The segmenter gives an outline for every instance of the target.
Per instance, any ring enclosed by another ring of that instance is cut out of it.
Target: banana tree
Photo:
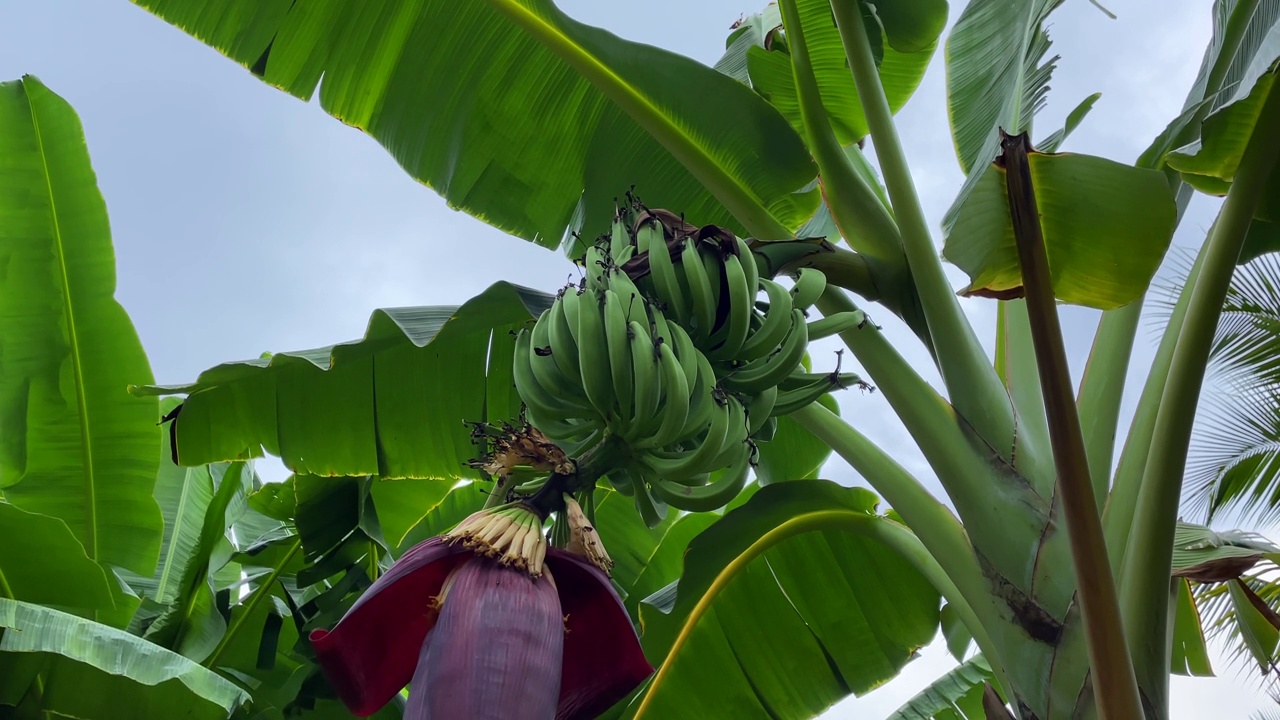
[[[677,711],[810,717],[849,692],[865,692],[892,677],[945,621],[938,597],[981,650],[992,688],[981,693],[984,711],[1026,717],[1167,717],[1177,503],[1199,388],[1226,287],[1249,233],[1274,209],[1280,94],[1271,92],[1280,55],[1279,2],[1216,2],[1214,36],[1184,110],[1133,167],[1087,155],[1052,153],[1090,107],[1087,99],[1064,127],[1032,146],[1030,129],[1053,69],[1044,23],[1058,2],[972,0],[946,39],[949,115],[965,182],[944,224],[943,256],[971,276],[962,293],[1001,303],[994,367],[948,285],[891,118],[917,85],[946,25],[946,3],[783,2],[737,27],[718,71],[573,21],[548,2],[271,4],[252,8],[193,0],[140,3],[292,94],[309,99],[322,75],[321,107],[371,134],[413,175],[460,207],[516,235],[584,258],[582,287],[550,295],[501,283],[457,308],[379,310],[364,341],[216,367],[189,385],[158,387],[139,373],[137,396],[186,395],[167,419],[177,462],[190,466],[276,453],[298,474],[292,492],[257,491],[262,509],[340,491],[349,502],[313,505],[350,515],[347,533],[314,543],[306,558],[317,562],[352,536],[368,550],[386,516],[402,530],[394,546],[435,536],[479,506],[480,489],[557,519],[553,540],[565,545],[566,495],[581,497],[606,544],[635,556],[625,585],[654,674],[609,712],[630,717],[666,717]],[[1193,187],[1227,195],[1169,323],[1115,473],[1111,473],[1121,390],[1144,296]],[[863,377],[887,398],[942,482],[950,507],[817,397]],[[1073,397],[1054,306],[1058,300],[1104,310],[1085,378]],[[931,352],[945,384],[945,398],[902,358],[849,293],[898,315]],[[548,439],[567,464],[509,466],[473,448],[471,420],[486,451],[497,426],[517,422],[518,436]],[[813,373],[802,354],[809,337],[837,333],[863,373]],[[832,450],[862,475],[893,510],[882,515],[873,496],[809,477]],[[869,137],[885,187],[858,147]],[[753,463],[758,485],[742,491]],[[600,511],[612,500],[617,526]],[[343,599],[359,582],[338,582]]]

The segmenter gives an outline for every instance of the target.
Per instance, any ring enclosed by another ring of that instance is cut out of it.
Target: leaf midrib
[[[24,81],[22,90],[27,99],[34,135],[45,179],[52,219],[56,259],[61,279],[64,313],[67,323],[71,357],[74,376],[82,450],[83,473],[86,487],[85,497],[88,522],[87,537],[81,539],[88,557],[98,560],[97,547],[96,486],[87,402],[84,386],[84,377],[74,310],[70,291],[65,252],[56,201],[52,187],[50,171],[34,100]]]

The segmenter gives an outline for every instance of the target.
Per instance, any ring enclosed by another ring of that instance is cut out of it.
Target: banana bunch
[[[808,342],[857,326],[865,320],[861,312],[847,312],[809,322],[806,312],[824,292],[827,278],[817,269],[800,269],[791,289],[762,276],[746,242],[715,226],[695,228],[667,211],[649,211],[637,203],[620,211],[611,229],[585,251],[583,280],[562,290],[551,307],[517,335],[513,367],[515,386],[524,403],[528,421],[572,457],[612,436],[624,440],[630,455],[625,468],[606,476],[613,488],[633,498],[638,511],[652,527],[664,519],[668,506],[687,511],[712,511],[724,506],[744,488],[755,459],[755,442],[772,438],[777,418],[804,407],[832,390],[862,382],[855,374],[809,372],[805,362]]]
[[[614,255],[606,241],[589,248],[586,258],[587,272],[581,287],[567,287],[531,327],[517,334],[513,367],[516,389],[524,402],[528,421],[572,455],[592,446],[607,434],[623,438],[634,457],[628,472],[613,473],[609,479],[618,490],[635,498],[636,505],[647,521],[656,524],[665,515],[666,505],[693,511],[718,509],[738,494],[747,481],[752,456],[746,410],[738,397],[719,388],[710,362],[679,323],[669,322],[659,306],[649,301],[617,262],[635,253],[633,244]]]

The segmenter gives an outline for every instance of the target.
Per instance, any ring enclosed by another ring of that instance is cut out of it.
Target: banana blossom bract
[[[545,574],[537,578],[437,536],[413,547],[363,594],[332,630],[314,630],[310,637],[320,666],[346,706],[360,718],[374,714],[407,684],[411,687],[405,720],[515,718],[568,720],[594,718],[625,697],[652,673],[626,610],[607,577],[588,562],[572,554],[552,548],[547,550]]]

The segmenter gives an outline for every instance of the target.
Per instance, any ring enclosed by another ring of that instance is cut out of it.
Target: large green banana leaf
[[[1169,246],[1176,223],[1175,201],[1164,176],[1160,171],[1133,167],[1089,155],[1030,153],[1029,164],[1055,296],[1064,302],[1108,310],[1128,304],[1145,293]],[[1022,278],[1003,169],[992,163],[985,168],[957,210],[942,254],[971,277],[962,294],[1005,298],[1022,296]]]
[[[17,717],[46,717],[37,710],[63,717],[99,720],[134,720],[147,717],[173,717],[176,713],[193,720],[224,720],[249,697],[232,683],[178,655],[128,633],[52,609],[0,597],[0,705],[18,706]]]
[[[993,161],[997,153],[1000,127],[1011,135],[1029,129],[1034,114],[1044,105],[1049,81],[1057,61],[1057,56],[1044,60],[1051,44],[1043,21],[1064,0],[971,0],[960,15],[946,43],[947,96],[952,135],[961,168],[967,175]]]
[[[112,607],[113,601],[108,578],[103,569],[86,556],[84,549],[63,521],[53,517],[27,512],[11,504],[0,502],[0,557],[0,596],[40,604],[52,605],[81,610],[98,610]]]
[[[726,42],[726,53],[716,64],[717,69],[751,85],[780,111],[800,134],[804,133],[790,56],[786,43],[774,33],[783,26],[777,6],[773,4],[742,22]],[[863,110],[852,81],[838,30],[832,20],[829,0],[800,0],[797,4],[803,23],[814,72],[829,120],[839,142],[846,145],[861,140],[868,132]],[[881,32],[880,44],[883,50],[879,72],[891,110],[895,112],[902,108],[918,87],[932,58],[947,17],[947,3],[943,0],[929,0],[914,7],[900,18],[908,21],[901,29],[889,22]],[[877,10],[895,8],[907,3],[877,3]],[[899,16],[882,14],[882,18]]]
[[[975,0],[967,5],[947,42],[948,104],[953,138],[966,182],[944,219],[944,256],[971,276],[966,293],[1007,299],[1021,296],[1021,273],[1012,233],[1003,170],[993,164],[1000,152],[1000,131],[1013,135],[1029,130],[1035,113],[1044,105],[1057,56],[1046,59],[1051,43],[1043,24],[1062,0]],[[1143,295],[1169,246],[1177,216],[1173,198],[1160,174],[1085,155],[1035,154],[1032,158],[1032,178],[1056,297],[1065,302],[1103,309],[1120,307]],[[1053,151],[1082,120],[1098,97],[1087,97],[1069,116],[1065,127],[1045,137],[1044,150]]]
[[[692,541],[685,556],[683,575],[671,591],[653,595],[641,607],[644,649],[658,670],[628,706],[623,716],[638,718],[703,717],[809,718],[850,693],[862,694],[890,679],[938,632],[939,594],[916,568],[883,541],[887,536],[916,540],[904,526],[874,512],[878,499],[870,492],[819,480],[797,480],[763,487],[742,506],[732,510]]]
[[[676,208],[692,217],[757,234],[787,234],[814,212],[817,194],[795,195],[817,172],[797,135],[774,109],[738,82],[686,57],[619,37],[569,18],[548,0],[348,0],[317,4],[275,0],[134,0],[142,6],[238,62],[266,82],[302,99],[310,99],[319,84],[320,105],[333,116],[374,136],[412,176],[442,194],[450,204],[515,235],[553,248],[578,228],[607,227],[615,208],[614,199],[632,185],[650,206]]]
[[[179,464],[192,465],[240,459],[265,451],[278,456],[296,473],[323,476],[375,475],[382,478],[478,478],[466,464],[477,452],[464,421],[511,420],[518,412],[509,359],[514,341],[511,331],[551,306],[551,296],[500,281],[459,307],[394,308],[375,311],[364,340],[312,350],[280,353],[264,358],[220,365],[203,373],[189,385],[134,387],[138,394],[188,394],[171,425]]]
[[[115,299],[115,268],[106,207],[96,183],[80,122],[71,106],[32,76],[0,85],[0,267],[0,347],[6,348],[0,368],[0,484],[6,500],[24,509],[62,519],[92,559],[149,575],[155,566],[164,525],[152,494],[160,451],[157,400],[130,396],[125,390],[129,382],[150,382],[151,369],[130,319]]]

